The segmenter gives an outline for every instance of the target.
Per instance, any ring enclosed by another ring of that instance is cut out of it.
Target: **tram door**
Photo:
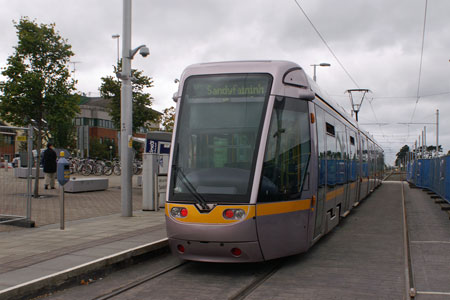
[[[290,255],[307,249],[308,245],[307,240],[309,215],[310,195],[308,180],[309,163],[311,155],[310,123],[309,116],[308,102],[304,100],[285,97],[276,97],[270,124],[263,163],[261,180],[256,209],[256,224],[261,249],[265,259],[270,259],[286,255]],[[278,209],[284,213],[275,213]],[[276,239],[278,244],[273,244]]]
[[[327,162],[326,157],[326,147],[325,140],[326,136],[325,121],[325,112],[320,108],[316,106],[316,121],[317,137],[318,169],[317,200],[315,212],[314,239],[319,236],[320,236],[324,229],[325,220],[324,219],[325,216],[324,211],[324,204],[326,196],[326,167]]]

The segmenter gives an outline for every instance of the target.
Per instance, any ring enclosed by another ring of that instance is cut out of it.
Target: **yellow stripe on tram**
[[[219,205],[215,207],[211,211],[206,213],[202,213],[192,204],[182,204],[166,203],[166,209],[165,214],[169,217],[180,222],[193,223],[223,224],[228,224],[235,223],[255,217],[255,205]],[[242,220],[232,220],[224,218],[223,214],[226,209],[241,209],[245,211],[245,218]],[[187,209],[188,213],[186,217],[180,218],[176,218],[170,215],[170,210],[174,207],[182,207]]]
[[[338,189],[337,189],[333,191],[327,193],[326,196],[326,201],[332,200],[333,199],[343,194],[345,190],[345,187],[343,187]]]
[[[311,206],[311,199],[303,199],[305,200],[288,201],[272,203],[257,204],[256,213],[257,216],[261,216],[286,213],[303,210],[309,210]]]

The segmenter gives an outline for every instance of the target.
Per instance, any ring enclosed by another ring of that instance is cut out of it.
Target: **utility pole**
[[[427,151],[427,147],[426,132],[426,126],[424,126],[423,135],[424,143],[423,141],[424,145],[424,152],[426,155]]]
[[[132,135],[132,97],[131,74],[131,59],[129,55],[131,51],[131,33],[132,5],[131,0],[123,0],[123,17],[122,50],[122,69],[121,106],[121,124],[120,128],[121,136],[121,192],[122,216],[127,217],[132,217],[132,171],[131,173],[132,159],[129,144],[129,140]]]
[[[436,157],[440,156],[439,155],[439,109],[437,109],[436,112]]]
[[[120,135],[121,139],[120,144],[121,170],[121,192],[122,216],[127,217],[132,217],[132,166],[132,122],[133,118],[132,111],[132,80],[134,80],[131,73],[131,61],[138,51],[143,57],[147,57],[150,53],[148,48],[144,45],[141,45],[135,49],[131,49],[131,37],[132,5],[131,0],[123,0],[123,17],[122,50],[122,71],[115,74],[122,81],[121,94],[121,112]]]

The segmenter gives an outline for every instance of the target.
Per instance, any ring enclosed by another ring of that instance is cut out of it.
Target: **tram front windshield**
[[[185,84],[179,112],[171,175],[169,201],[184,201],[216,203],[242,203],[249,202],[254,170],[266,105],[273,78],[267,74],[236,74],[234,75],[215,75],[190,77]]]

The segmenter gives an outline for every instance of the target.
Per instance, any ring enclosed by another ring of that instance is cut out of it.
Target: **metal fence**
[[[450,156],[444,156],[430,159],[419,159],[411,161],[407,164],[407,181],[421,188],[429,189],[450,203]]]
[[[4,162],[0,171],[0,224],[10,224],[13,222],[22,224],[24,226],[32,226],[33,222],[31,220],[31,192],[32,184],[31,163],[25,168],[14,168],[10,168],[8,162]],[[30,125],[28,128],[5,126],[0,126],[1,129],[24,130],[28,132],[27,141],[27,146],[28,152],[27,159],[27,163],[32,161],[33,129]]]

